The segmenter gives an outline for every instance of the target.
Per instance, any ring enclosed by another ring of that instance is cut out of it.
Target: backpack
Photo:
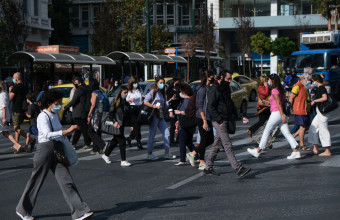
[[[100,107],[102,103],[103,111],[105,112],[109,112],[110,108],[110,105],[109,100],[106,94],[100,91],[101,92],[97,93],[98,95],[99,103]]]
[[[196,102],[196,93],[197,95],[196,91],[191,97],[188,103],[187,107],[185,111],[185,114],[189,117],[195,117],[197,109]]]

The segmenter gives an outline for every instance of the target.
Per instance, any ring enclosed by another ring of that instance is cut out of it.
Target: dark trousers
[[[187,146],[190,152],[194,150],[195,148],[192,139],[193,139],[193,135],[195,131],[194,129],[183,129],[181,127],[178,133],[178,139],[180,150],[180,160],[181,162],[185,162],[186,160],[186,148]]]
[[[95,131],[91,125],[90,125],[88,129],[88,133],[92,140],[93,144],[93,150],[94,152],[98,152],[102,149],[104,148],[105,144],[105,143],[101,137],[101,133],[99,128],[96,133],[96,131]]]
[[[254,134],[260,127],[264,125],[267,120],[269,119],[270,115],[270,110],[269,108],[265,110],[259,114],[259,121],[254,124],[250,127],[249,128],[250,131]],[[258,111],[260,110],[259,108]]]
[[[179,140],[175,141],[175,131],[176,127],[175,124],[178,119],[176,115],[172,118],[170,118],[170,131],[169,129],[170,135],[170,144],[174,144],[178,142],[178,141]]]
[[[74,136],[73,134],[72,145],[75,145],[78,141],[80,137],[80,134],[82,134],[84,138],[85,145],[90,145],[91,143],[91,139],[88,132],[89,127],[87,123],[86,119],[79,118],[75,118],[75,124],[79,126],[80,128],[80,132],[79,130],[75,132]]]
[[[196,120],[200,136],[201,136],[200,142],[198,148],[195,149],[195,151],[199,154],[200,160],[205,160],[205,152],[206,148],[214,142],[214,138],[213,129],[211,121],[207,121],[209,128],[208,132],[204,129],[203,128],[204,121],[200,118],[196,118]]]
[[[38,144],[36,152],[33,159],[33,171],[20,200],[16,208],[17,212],[24,216],[30,216],[32,212],[39,192],[50,169],[52,171],[57,181],[65,199],[71,210],[72,218],[75,219],[80,217],[91,210],[90,209],[87,204],[82,200],[70,174],[68,167],[67,167],[62,164],[57,162],[54,155],[53,146],[52,142],[46,142]]]
[[[141,106],[131,106],[132,108],[132,115],[131,115],[133,123],[133,130],[130,135],[129,137],[132,141],[132,139],[136,139],[137,142],[140,142],[141,140],[141,125],[138,120],[138,118]]]
[[[104,153],[106,156],[110,156],[111,153],[115,147],[119,144],[120,150],[121,160],[124,161],[126,160],[126,139],[124,135],[123,134],[121,135],[113,135],[113,139],[112,139],[110,144],[106,149]]]

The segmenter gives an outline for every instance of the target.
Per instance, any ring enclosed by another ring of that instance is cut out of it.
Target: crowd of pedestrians
[[[81,149],[92,149],[91,154],[100,154],[105,163],[111,164],[110,155],[114,148],[119,145],[121,161],[120,165],[124,167],[133,165],[127,160],[126,147],[132,146],[131,141],[136,140],[138,149],[143,150],[141,131],[141,110],[146,106],[153,110],[153,114],[149,124],[146,160],[157,160],[159,157],[153,153],[157,127],[162,133],[165,159],[176,159],[170,149],[179,146],[179,161],[173,165],[180,166],[189,165],[196,167],[207,175],[220,175],[213,169],[215,160],[220,149],[224,149],[228,160],[238,176],[245,177],[252,169],[243,166],[236,158],[232,148],[231,134],[235,133],[235,121],[238,117],[238,112],[231,97],[230,83],[233,75],[228,69],[217,74],[211,70],[206,70],[202,76],[200,85],[196,91],[178,78],[174,78],[166,92],[165,80],[161,77],[157,77],[152,88],[147,94],[143,94],[136,77],[130,75],[127,80],[129,86],[115,86],[118,91],[113,101],[109,104],[107,95],[100,90],[98,77],[87,76],[74,78],[69,102],[63,109],[62,102],[63,94],[52,88],[54,82],[46,81],[36,100],[33,94],[27,92],[19,72],[13,75],[13,88],[7,89],[5,84],[0,80],[0,132],[13,143],[15,153],[22,151],[31,152],[38,141],[33,161],[34,165],[33,172],[16,209],[18,215],[23,219],[32,219],[31,214],[39,191],[49,170],[53,172],[71,211],[72,219],[85,219],[93,215],[86,203],[82,200],[69,172],[68,167],[56,161],[53,150],[53,141],[72,136],[72,145],[75,149],[81,135],[83,135],[85,144]],[[259,145],[246,150],[257,159],[267,147],[268,140],[275,127],[279,128],[293,151],[286,159],[301,159],[301,151],[309,151],[320,156],[331,156],[331,141],[328,129],[328,115],[320,112],[321,104],[327,101],[328,94],[321,76],[314,73],[311,68],[306,68],[301,76],[297,77],[294,69],[285,77],[283,85],[278,75],[261,76],[259,80],[257,110],[260,119],[248,129],[250,139],[260,127],[265,126]],[[72,110],[73,125],[63,131],[58,112],[62,110]],[[106,113],[113,127],[112,140],[107,142],[102,139],[103,118]],[[293,111],[296,130],[292,134],[288,127],[288,118]],[[30,121],[29,128],[26,132],[20,127],[25,115]],[[193,137],[198,127],[200,138],[198,146],[193,145]],[[11,119],[14,125],[15,139],[9,132],[8,123]],[[304,134],[308,131],[308,141],[314,147],[311,151],[304,142]],[[26,138],[25,146],[19,145],[19,135]],[[325,151],[319,154],[319,139]],[[205,157],[206,149],[211,145],[210,153]],[[125,127],[130,127],[130,132],[126,132]],[[248,121],[245,114],[242,121]],[[89,85],[85,86],[85,80],[89,81]],[[170,129],[166,121],[169,117]],[[295,139],[299,135],[299,145]],[[13,106],[10,113],[11,102]]]

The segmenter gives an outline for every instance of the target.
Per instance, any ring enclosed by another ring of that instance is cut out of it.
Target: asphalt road
[[[178,167],[173,165],[179,160],[170,161],[162,159],[152,162],[146,160],[146,150],[140,151],[135,147],[128,149],[127,158],[134,166],[124,168],[120,166],[119,150],[115,149],[110,157],[113,163],[108,165],[102,160],[100,155],[91,155],[89,151],[77,150],[80,161],[79,165],[71,169],[72,175],[82,197],[95,213],[93,219],[196,219],[260,219],[339,220],[340,216],[340,109],[331,113],[329,128],[332,138],[332,157],[309,156],[305,152],[302,159],[291,161],[285,159],[291,152],[287,141],[280,135],[273,144],[273,149],[261,154],[259,159],[251,158],[246,151],[247,147],[257,146],[247,135],[247,126],[238,121],[236,134],[232,136],[235,153],[245,166],[252,168],[252,172],[244,179],[239,179],[234,170],[229,165],[224,152],[220,152],[214,167],[222,175],[218,176],[205,176],[196,168],[189,166]],[[33,153],[23,153],[16,156],[8,149],[11,145],[7,139],[1,137],[0,142],[0,219],[19,219],[15,213],[15,207],[31,174]],[[32,214],[37,219],[71,219],[69,210],[53,174],[49,173],[37,199],[36,205]],[[248,114],[250,121],[250,125],[256,122],[255,109],[256,102],[251,102],[249,106]],[[164,152],[161,135],[157,133],[155,153],[161,156]],[[143,126],[142,133],[143,137],[142,141],[146,146],[148,134],[148,128]],[[172,152],[178,156],[179,148],[172,148]],[[104,135],[104,139],[109,140],[110,136]],[[83,144],[82,138],[79,147]],[[293,123],[291,118],[289,125]]]

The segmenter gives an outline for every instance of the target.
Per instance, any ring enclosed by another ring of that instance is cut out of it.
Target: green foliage
[[[264,33],[260,32],[257,32],[255,35],[251,36],[251,46],[253,47],[253,51],[256,52],[261,55],[265,54],[269,54],[271,51],[271,41],[270,37],[266,37]]]
[[[296,49],[296,46],[294,42],[287,37],[278,37],[280,38],[276,38],[272,43],[272,51],[274,56],[282,56],[280,57],[286,58],[290,56]]]

